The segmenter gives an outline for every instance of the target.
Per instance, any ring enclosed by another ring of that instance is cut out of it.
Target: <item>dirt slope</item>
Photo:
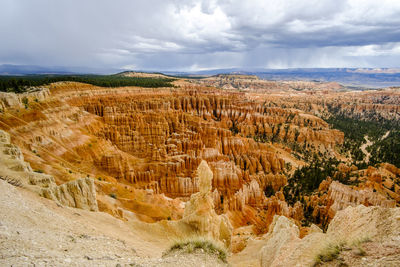
[[[15,187],[0,179],[0,266],[26,266],[30,265],[43,266],[116,266],[120,264],[124,266],[176,266],[177,262],[182,266],[191,266],[195,263],[203,262],[205,266],[217,266],[221,263],[211,256],[200,254],[188,256],[182,255],[172,258],[162,258],[162,253],[168,246],[170,242],[166,236],[159,235],[155,232],[146,232],[144,227],[140,227],[140,223],[121,221],[108,214],[100,212],[92,212],[79,209],[58,206],[55,202],[39,197],[34,193],[22,188]]]

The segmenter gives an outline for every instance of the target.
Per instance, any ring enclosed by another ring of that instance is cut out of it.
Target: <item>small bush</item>
[[[22,100],[23,105],[24,103],[25,109],[28,109],[29,105],[29,101],[28,98],[24,97]]]
[[[341,243],[337,245],[329,245],[320,252],[316,257],[314,261],[314,265],[312,266],[317,266],[322,263],[325,262],[333,261],[333,260],[337,259],[345,244]]]
[[[37,169],[39,170],[35,170],[33,171],[39,173],[43,173],[45,172],[41,169]]]
[[[185,253],[193,253],[201,249],[206,253],[215,255],[222,261],[226,263],[227,261],[227,252],[223,245],[216,242],[216,241],[199,237],[194,237],[196,238],[191,238],[178,241],[175,242],[167,251],[163,253],[163,257],[164,256],[172,252],[180,250]]]
[[[117,195],[114,193],[110,193],[109,196],[115,199],[117,199]]]

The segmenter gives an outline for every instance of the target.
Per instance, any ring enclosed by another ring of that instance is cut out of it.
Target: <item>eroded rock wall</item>
[[[25,162],[24,158],[19,148],[11,143],[9,134],[7,132],[0,130],[0,175],[4,180],[9,181],[13,184],[19,186],[24,187],[38,193],[42,196],[53,200],[62,205],[77,208],[94,211],[98,211],[96,196],[96,192],[93,180],[89,178],[83,178],[68,182],[61,185],[57,186],[53,177],[38,171],[34,172],[29,163]]]
[[[339,211],[329,225],[326,235],[314,225],[312,231],[305,237],[300,239],[299,229],[294,222],[287,218],[282,216],[275,216],[268,233],[263,236],[264,244],[260,251],[260,260],[261,266],[312,266],[315,262],[319,253],[326,253],[326,250],[340,244],[344,244],[349,247],[366,239],[379,245],[385,242],[390,242],[391,246],[398,246],[400,242],[398,238],[400,233],[400,208],[367,207],[360,205],[356,207],[347,207],[346,209]]]
[[[96,164],[116,177],[123,178],[143,188],[151,182],[160,192],[172,197],[187,197],[198,191],[195,170],[202,159],[206,159],[214,173],[213,186],[215,193],[215,204],[223,210],[241,210],[245,204],[254,207],[264,207],[266,199],[263,192],[268,184],[277,191],[286,184],[286,177],[282,174],[285,170],[285,160],[278,155],[268,143],[270,139],[283,140],[289,143],[309,143],[318,148],[329,150],[343,141],[342,133],[330,129],[324,121],[314,116],[302,114],[298,111],[266,106],[261,103],[244,101],[234,94],[223,95],[219,90],[210,95],[201,91],[180,91],[167,95],[163,92],[147,94],[139,93],[125,93],[110,95],[97,95],[75,98],[71,97],[68,102],[102,118],[104,125],[100,130],[96,128],[91,133],[98,137],[109,141],[121,150],[137,158],[145,159],[146,163],[128,166],[120,160],[119,155],[104,155]],[[264,138],[262,143],[258,138]]]

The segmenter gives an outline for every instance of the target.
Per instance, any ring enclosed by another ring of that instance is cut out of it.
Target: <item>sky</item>
[[[400,66],[400,0],[211,0],[200,1],[184,0],[32,0],[0,0],[0,64],[78,67],[113,69],[189,71],[228,68],[309,68],[348,67],[391,68]]]

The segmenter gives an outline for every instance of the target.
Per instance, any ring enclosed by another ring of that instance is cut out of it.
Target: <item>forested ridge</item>
[[[35,86],[41,86],[56,82],[66,81],[81,82],[103,87],[113,87],[134,86],[151,88],[164,87],[173,87],[172,83],[173,79],[145,77],[125,77],[117,75],[27,75],[25,76],[0,76],[0,91],[9,92],[21,93],[25,91],[30,87]]]
[[[355,164],[360,166],[360,165],[365,167],[364,154],[360,148],[362,144],[366,142],[365,137],[372,141],[372,145],[366,148],[371,154],[369,164],[375,164],[383,162],[388,162],[400,168],[400,127],[397,121],[393,121],[385,119],[376,120],[370,119],[365,120],[353,118],[340,114],[338,115],[333,115],[325,120],[334,128],[344,132],[345,138],[343,146],[343,152],[350,152]],[[388,136],[384,137],[387,132],[389,132]]]

